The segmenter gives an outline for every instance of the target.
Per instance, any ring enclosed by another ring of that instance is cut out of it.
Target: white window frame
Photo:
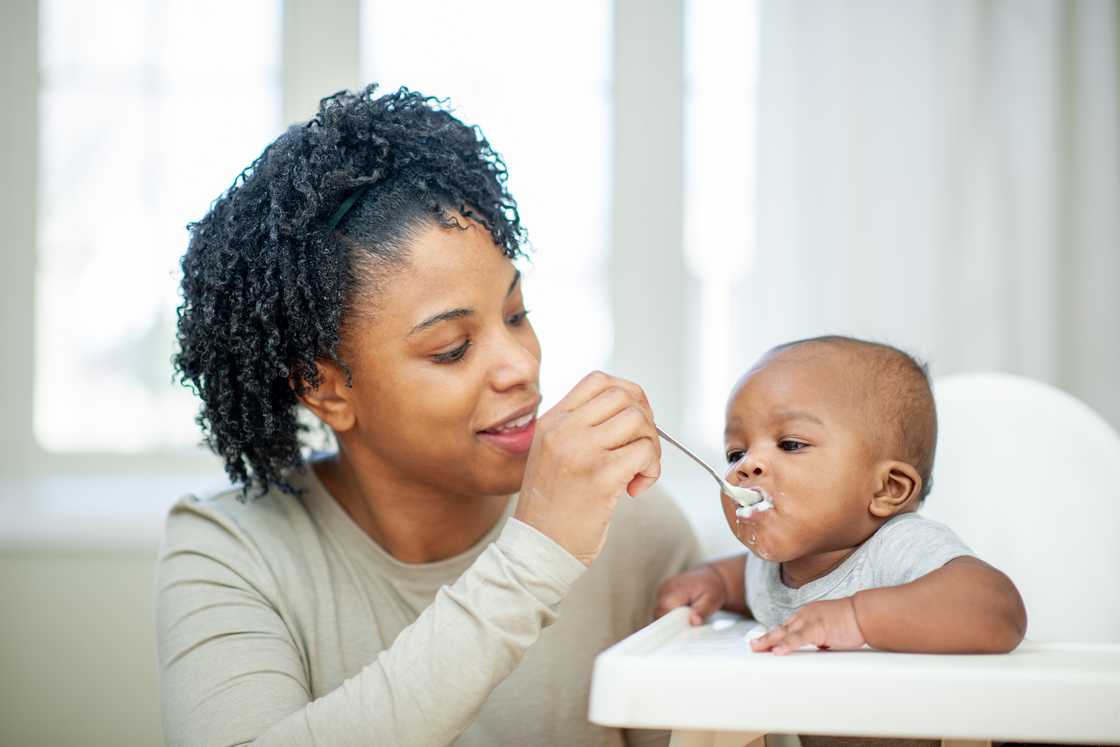
[[[640,381],[649,394],[661,423],[675,430],[681,425],[685,363],[685,270],[682,246],[684,0],[614,0],[612,14],[612,99],[613,127],[609,291],[615,332],[610,371]],[[0,478],[18,480],[63,475],[161,474],[216,473],[220,463],[204,452],[149,451],[131,455],[84,452],[52,453],[38,445],[33,430],[35,326],[35,271],[38,253],[39,107],[39,0],[11,0],[0,5],[0,84],[7,116],[0,118],[0,147],[4,154],[6,192],[0,203],[4,269],[0,274],[0,337],[3,341],[3,363],[0,367],[0,410],[6,422],[0,433]],[[284,0],[282,30],[282,110],[284,123],[305,119],[315,111],[319,98],[335,91],[360,86],[360,0]]]

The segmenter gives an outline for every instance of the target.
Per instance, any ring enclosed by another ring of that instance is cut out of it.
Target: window
[[[686,7],[685,76],[685,201],[684,230],[685,262],[690,274],[693,315],[686,328],[699,331],[692,341],[691,369],[686,373],[685,430],[691,441],[718,454],[722,447],[724,401],[737,376],[750,361],[743,348],[750,329],[736,312],[742,305],[734,297],[751,271],[755,247],[754,162],[758,8],[756,2],[690,0]]]
[[[745,363],[727,343],[736,333],[731,296],[748,275],[753,241],[752,195],[755,3],[686,2],[686,44],[685,241],[669,236],[656,247],[638,246],[652,264],[686,258],[688,294],[658,301],[671,315],[694,315],[683,324],[689,340],[648,346],[640,359],[614,345],[614,329],[641,319],[611,319],[612,308],[638,310],[652,300],[608,272],[611,194],[673,196],[680,185],[649,190],[640,170],[614,170],[612,109],[681,66],[680,54],[642,79],[646,55],[676,48],[681,6],[592,0],[553,5],[484,0],[466,12],[446,0],[346,0],[325,16],[312,0],[240,0],[236,3],[135,0],[96,5],[72,0],[41,0],[38,49],[22,64],[39,67],[39,183],[26,211],[13,206],[12,221],[37,225],[36,261],[16,265],[7,289],[35,284],[36,302],[18,310],[32,334],[19,338],[14,360],[34,360],[32,382],[16,368],[14,403],[28,402],[10,429],[15,447],[4,464],[37,473],[56,468],[163,469],[183,464],[178,450],[197,444],[196,400],[172,380],[174,317],[186,223],[197,218],[283,127],[282,112],[306,117],[316,96],[367,79],[447,97],[461,119],[478,124],[505,159],[534,252],[524,267],[527,302],[544,345],[542,381],[547,408],[593,366],[628,371],[649,388],[684,392],[684,407],[665,407],[665,426],[714,445],[729,379]],[[620,222],[612,237],[631,251],[645,240]],[[618,55],[621,69],[640,71],[620,93],[612,68]],[[667,37],[647,45],[618,44],[650,29]],[[671,121],[682,102],[674,94],[655,101]],[[362,57],[324,53],[327,43],[362,48]],[[28,112],[35,87],[23,90],[19,111]],[[24,24],[8,9],[0,17]]]
[[[525,268],[526,303],[543,346],[542,385],[546,408],[556,401],[589,369],[605,366],[612,346],[606,270],[610,176],[610,2],[581,0],[559,4],[526,3],[515,0],[485,0],[471,4],[469,13],[462,5],[444,0],[402,3],[385,0],[365,0],[362,25],[363,78],[392,90],[403,84],[429,95],[448,97],[456,115],[468,124],[477,124],[505,161],[510,173],[509,183],[535,251]]]
[[[198,405],[188,391],[172,383],[171,364],[180,258],[187,244],[186,222],[203,216],[210,203],[277,133],[280,116],[280,0],[205,1],[126,0],[93,4],[80,0],[44,0],[40,5],[40,172],[35,371],[33,416],[36,439],[48,451],[133,451],[193,446],[201,438],[192,420]]]

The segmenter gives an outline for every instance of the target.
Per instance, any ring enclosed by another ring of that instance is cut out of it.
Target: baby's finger
[[[719,609],[721,605],[720,600],[716,598],[713,594],[706,590],[698,595],[692,602],[690,607],[704,620]]]
[[[780,655],[791,652],[808,645],[827,650],[829,647],[825,628],[819,619],[801,618],[786,625],[789,631],[781,646],[782,650],[775,649],[774,653]]]
[[[772,648],[771,652],[776,655],[785,655],[799,649],[806,641],[806,635],[802,629],[797,631],[790,631],[781,641]]]
[[[777,626],[762,636],[750,642],[752,649],[757,652],[769,651],[776,645],[786,637],[787,633],[783,626]]]
[[[655,610],[655,618],[660,618],[672,610],[689,604],[689,592],[685,589],[678,588],[665,591],[659,595]]]

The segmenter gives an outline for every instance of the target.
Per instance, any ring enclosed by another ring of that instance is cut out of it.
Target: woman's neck
[[[431,563],[459,555],[473,546],[494,527],[508,506],[509,496],[464,496],[433,491],[430,487],[381,474],[375,465],[360,464],[361,457],[342,450],[335,456],[316,462],[313,469],[330,494],[362,530],[395,559],[410,564]]]

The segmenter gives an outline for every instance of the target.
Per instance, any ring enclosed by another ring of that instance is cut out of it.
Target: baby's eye
[[[734,450],[727,452],[726,457],[728,464],[734,464],[741,460],[744,454],[743,450]]]
[[[530,310],[524,309],[519,312],[513,314],[507,318],[506,323],[512,326],[520,326],[525,320],[529,313]]]
[[[791,439],[784,439],[778,442],[778,445],[781,450],[788,452],[795,452],[801,450],[809,445],[803,442]]]

